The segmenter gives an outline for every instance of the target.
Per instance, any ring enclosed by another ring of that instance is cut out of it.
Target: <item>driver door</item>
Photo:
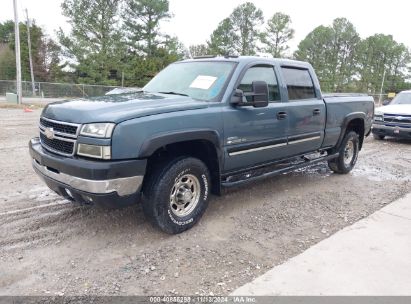
[[[226,172],[232,171],[270,161],[285,156],[287,148],[287,138],[288,118],[280,115],[286,111],[286,104],[281,101],[280,91],[274,66],[270,65],[256,65],[248,68],[243,75],[237,88],[245,92],[252,92],[252,81],[264,81],[268,84],[269,90],[269,103],[267,107],[257,108],[250,106],[241,106],[228,105],[224,110],[223,114],[225,141],[225,161],[224,168]]]

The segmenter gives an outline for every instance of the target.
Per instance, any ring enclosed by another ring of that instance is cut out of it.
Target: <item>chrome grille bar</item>
[[[39,129],[41,134],[40,139],[41,145],[46,149],[51,152],[65,156],[74,156],[77,146],[77,138],[79,134],[81,125],[79,124],[65,122],[49,119],[50,118],[41,117],[39,123]],[[54,138],[49,139],[46,135],[46,129],[53,129]],[[64,132],[64,130],[68,132]]]

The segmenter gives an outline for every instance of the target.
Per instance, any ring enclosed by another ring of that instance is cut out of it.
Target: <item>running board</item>
[[[339,152],[335,154],[317,158],[312,160],[305,160],[299,163],[295,164],[268,172],[263,173],[259,175],[247,177],[247,175],[251,175],[252,171],[242,174],[246,176],[246,178],[234,181],[228,181],[234,176],[229,176],[226,180],[222,182],[221,186],[227,188],[241,185],[247,183],[252,182],[271,177],[281,174],[289,172],[306,167],[310,166],[317,163],[337,158],[339,156]]]

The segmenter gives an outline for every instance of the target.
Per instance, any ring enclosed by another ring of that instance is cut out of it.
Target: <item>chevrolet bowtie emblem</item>
[[[55,134],[54,135],[54,131],[53,128],[46,128],[45,130],[45,134],[48,139],[53,139]]]

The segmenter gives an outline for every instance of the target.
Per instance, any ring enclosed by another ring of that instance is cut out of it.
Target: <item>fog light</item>
[[[95,158],[104,159],[110,159],[111,157],[111,147],[109,146],[99,146],[97,145],[81,144],[82,143],[78,144],[77,153],[78,155]]]
[[[84,195],[82,196],[85,201],[85,202],[89,203],[93,203],[93,199],[89,196]]]
[[[70,198],[74,199],[74,198],[70,190],[66,188],[65,187],[65,191]]]

